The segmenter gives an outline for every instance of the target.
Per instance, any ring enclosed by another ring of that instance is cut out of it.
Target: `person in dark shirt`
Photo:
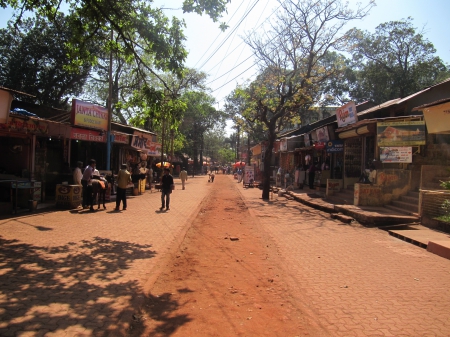
[[[160,211],[164,210],[165,207],[167,211],[170,209],[170,196],[174,187],[175,187],[174,182],[172,175],[170,175],[170,171],[169,168],[164,168],[164,174],[161,179],[161,199],[162,205],[160,209]]]

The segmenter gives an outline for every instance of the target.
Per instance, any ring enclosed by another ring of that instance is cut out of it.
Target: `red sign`
[[[84,129],[76,128],[72,128],[71,130],[71,134],[70,138],[72,139],[85,141],[100,142],[106,143],[106,134],[101,133],[101,135],[99,131],[95,131]]]
[[[0,124],[0,129],[8,129],[12,131],[18,131],[34,133],[40,132],[41,133],[47,134],[48,130],[48,123],[38,120],[34,119],[30,119],[26,121],[22,119],[16,118],[10,116],[9,121],[5,124]]]
[[[318,150],[324,149],[326,144],[324,143],[326,142],[317,142],[314,144],[314,148]]]

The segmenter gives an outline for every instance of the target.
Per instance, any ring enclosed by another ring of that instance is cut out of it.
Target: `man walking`
[[[162,207],[161,205],[160,211],[162,211],[165,207],[167,211],[168,210],[170,209],[170,195],[174,189],[175,186],[174,183],[172,175],[170,175],[170,171],[169,168],[164,168],[164,174],[161,179],[161,193],[162,191],[161,197]]]
[[[83,209],[88,207],[92,205],[92,185],[90,185],[91,179],[92,179],[94,170],[95,170],[96,162],[93,158],[89,161],[89,165],[85,168],[81,181],[81,185],[83,186],[83,196],[82,205]]]
[[[187,181],[188,177],[187,170],[186,172],[185,167],[183,167],[182,171],[180,173],[180,177],[182,184],[182,190],[185,190],[185,182]]]
[[[121,210],[119,209],[121,200],[123,205],[123,210],[127,210],[126,189],[128,185],[128,184],[132,182],[130,173],[127,169],[127,165],[126,164],[122,164],[121,166],[121,170],[119,170],[117,178],[118,188],[117,186],[116,206],[115,210],[117,211]]]

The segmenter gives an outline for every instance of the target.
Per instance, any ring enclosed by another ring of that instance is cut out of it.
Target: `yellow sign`
[[[72,104],[71,118],[73,126],[83,126],[87,127],[106,131],[108,128],[108,112],[106,108],[100,106],[85,102],[79,100],[73,99]]]

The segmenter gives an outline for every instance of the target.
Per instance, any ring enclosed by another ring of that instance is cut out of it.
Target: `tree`
[[[77,68],[80,60],[95,64],[99,55],[86,47],[94,42],[103,48],[104,55],[114,50],[126,60],[142,66],[159,78],[157,71],[168,71],[180,73],[187,55],[183,45],[185,38],[183,34],[184,21],[176,18],[169,19],[164,14],[163,9],[152,7],[152,2],[133,0],[118,1],[100,0],[94,2],[83,0],[67,0],[66,3],[69,10],[67,25],[72,34],[66,43],[73,67]],[[51,0],[0,0],[0,6],[4,8],[9,6],[16,10],[15,19],[16,23],[20,23],[26,11],[36,12],[52,21],[56,18],[61,10],[61,2],[55,2]],[[225,10],[228,0],[185,0],[181,2],[184,12],[204,13],[216,21]],[[117,45],[111,37],[111,31],[122,41]],[[143,59],[141,55],[148,55],[152,58]]]
[[[71,96],[76,96],[80,94],[91,69],[91,64],[79,60],[77,67],[67,68],[73,61],[67,56],[68,51],[66,44],[72,34],[70,28],[66,25],[68,20],[64,15],[57,15],[52,23],[41,17],[31,18],[19,23],[15,28],[10,22],[6,29],[0,29],[0,82],[3,86],[30,94],[36,97],[25,96],[22,100],[38,104],[64,109],[68,107],[68,101]],[[91,53],[96,50],[96,45],[92,45],[88,48]]]
[[[423,30],[418,32],[414,26],[412,17],[398,21],[394,21],[383,23],[376,27],[374,34],[354,28],[349,32],[351,39],[349,50],[353,56],[354,66],[357,70],[355,80],[357,84],[350,94],[358,101],[369,99],[379,104],[391,99],[405,97],[443,80],[443,75],[448,76],[448,69],[440,58],[435,55],[436,51],[432,43],[423,36]]]
[[[225,129],[225,121],[226,115],[222,112],[214,109],[215,99],[206,93],[197,91],[185,92],[181,98],[187,106],[184,114],[182,123],[180,127],[180,132],[186,137],[186,152],[189,153],[194,160],[194,172],[199,166],[199,158],[201,164],[203,161],[204,137],[207,130],[221,129]]]
[[[263,37],[252,36],[247,38],[246,43],[252,48],[261,70],[259,76],[246,88],[238,89],[237,94],[245,100],[245,110],[240,112],[243,118],[261,123],[267,132],[267,146],[264,159],[263,199],[268,199],[270,190],[270,168],[273,146],[278,132],[282,130],[286,124],[302,117],[319,98],[321,86],[331,77],[343,70],[340,63],[328,63],[328,54],[335,49],[342,48],[349,36],[340,32],[348,21],[364,17],[373,4],[371,1],[365,8],[358,5],[354,11],[350,10],[347,4],[342,4],[341,0],[288,0],[279,2],[285,11],[277,17],[277,21]]]

